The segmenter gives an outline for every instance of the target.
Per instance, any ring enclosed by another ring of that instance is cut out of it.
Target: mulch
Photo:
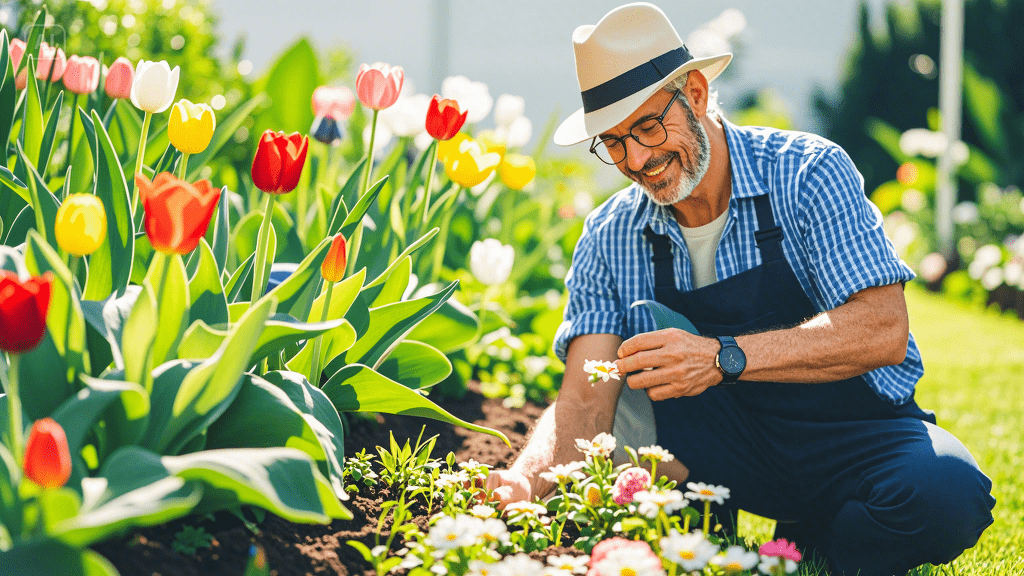
[[[241,576],[249,559],[251,546],[258,545],[265,550],[271,574],[276,576],[335,575],[373,575],[373,569],[347,541],[359,540],[371,548],[376,545],[376,530],[382,502],[394,498],[388,488],[379,486],[361,490],[344,504],[353,512],[353,520],[338,520],[329,525],[295,524],[269,514],[254,534],[234,516],[224,513],[205,519],[189,518],[132,532],[96,545],[94,549],[111,561],[122,576]],[[413,445],[425,425],[424,439],[438,434],[433,456],[442,460],[451,450],[460,462],[472,459],[500,468],[509,465],[526,441],[526,436],[545,408],[528,402],[523,408],[506,408],[500,399],[486,399],[473,384],[463,398],[442,400],[438,403],[458,418],[505,432],[512,444],[512,449],[495,437],[419,417],[379,415],[374,419],[354,418],[344,447],[349,457],[364,448],[374,454],[376,446],[388,446],[390,432],[401,445],[408,437]],[[193,554],[182,554],[172,547],[176,535],[185,525],[201,527],[213,537],[210,548],[200,548]],[[425,526],[426,510],[421,505],[417,522]],[[547,553],[573,552],[565,547]],[[387,523],[380,542],[386,541]]]

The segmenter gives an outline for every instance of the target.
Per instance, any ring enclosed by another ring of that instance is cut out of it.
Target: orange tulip
[[[321,266],[321,271],[323,278],[329,282],[338,282],[343,278],[347,262],[346,245],[345,239],[340,233],[333,238],[331,246],[327,255]]]
[[[136,174],[136,185],[140,192],[145,213],[144,224],[146,233],[154,249],[166,254],[188,254],[194,249],[205,234],[222,192],[213,187],[209,181],[204,179],[191,184],[165,172],[157,175],[152,182],[140,174]]]
[[[56,421],[48,417],[36,421],[32,427],[25,448],[24,472],[26,477],[43,488],[57,488],[65,485],[70,478],[72,466],[69,448],[64,430]]]

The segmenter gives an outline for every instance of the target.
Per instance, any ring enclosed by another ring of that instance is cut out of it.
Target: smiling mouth
[[[670,159],[662,164],[657,168],[653,170],[642,173],[648,177],[653,177],[657,176],[663,172],[668,166],[671,161],[671,157]]]

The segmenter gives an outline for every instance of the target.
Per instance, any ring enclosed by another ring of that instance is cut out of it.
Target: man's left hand
[[[650,398],[655,401],[684,396],[694,396],[722,381],[722,374],[716,366],[715,359],[720,349],[720,343],[715,339],[698,336],[679,329],[670,328],[637,335],[623,342],[618,350],[617,366],[620,374],[628,374],[626,382],[633,389],[646,389]]]

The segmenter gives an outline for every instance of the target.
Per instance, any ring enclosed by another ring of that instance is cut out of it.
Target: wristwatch
[[[721,347],[715,359],[716,366],[721,372],[723,377],[721,384],[734,384],[739,378],[743,372],[746,366],[746,358],[744,353],[738,345],[733,337],[727,336],[720,336],[716,338],[720,343]]]

